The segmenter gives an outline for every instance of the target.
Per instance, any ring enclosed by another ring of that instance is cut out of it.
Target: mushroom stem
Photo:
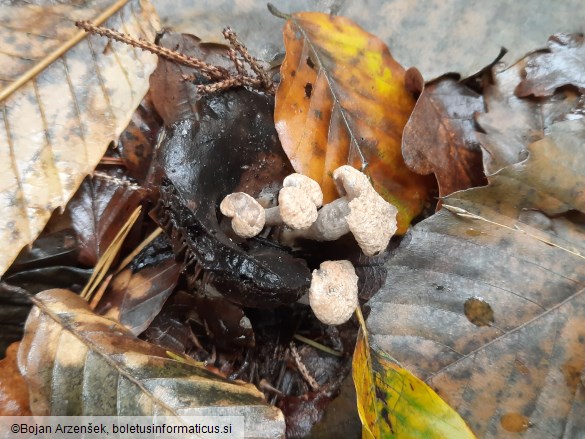
[[[280,213],[280,209],[279,206],[269,208],[265,209],[265,225],[268,226],[277,226],[285,224]]]
[[[350,214],[349,199],[342,197],[322,207],[319,211],[316,221],[307,229],[294,231],[294,236],[320,241],[330,241],[338,239],[351,231],[350,230],[346,217]]]

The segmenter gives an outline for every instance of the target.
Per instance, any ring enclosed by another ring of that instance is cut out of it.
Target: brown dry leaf
[[[363,170],[371,178],[374,188],[389,202],[397,207],[398,233],[404,233],[413,217],[420,213],[427,199],[428,181],[407,168],[402,157],[401,146],[402,132],[414,105],[414,100],[405,87],[405,70],[394,60],[385,44],[380,40],[357,26],[349,19],[318,13],[296,13],[291,16],[284,29],[286,56],[281,68],[281,79],[276,96],[275,123],[283,147],[296,171],[312,178],[322,186],[325,204],[339,196],[332,178],[332,172],[340,166],[348,164]]]
[[[585,163],[583,156],[585,141],[585,124],[579,120],[559,122],[551,126],[549,135],[530,145],[528,160],[507,167],[489,178],[490,186],[459,192],[445,199],[443,211],[416,225],[388,265],[388,282],[369,304],[372,310],[367,324],[377,344],[424,380],[464,418],[479,438],[525,438],[580,437],[585,431],[585,388],[580,378],[585,368],[585,263],[585,227],[582,219],[585,212]]]
[[[555,34],[549,38],[547,45],[550,50],[546,53],[542,53],[532,59],[525,67],[526,77],[517,87],[516,92],[517,96],[551,96],[557,88],[567,85],[572,85],[578,88],[581,92],[585,91],[585,36],[581,34]]]
[[[0,208],[4,216],[0,229],[0,236],[7,249],[0,254],[0,276],[6,270],[22,248],[38,236],[54,210],[65,205],[85,176],[93,170],[111,141],[116,139],[127,124],[148,88],[148,77],[156,65],[156,57],[128,46],[92,36],[83,39],[71,47],[79,31],[72,26],[75,19],[91,19],[98,22],[107,17],[106,25],[152,41],[159,26],[157,14],[147,0],[123,0],[116,2],[97,0],[81,8],[77,5],[18,2],[3,6],[0,11],[0,30],[4,40],[1,76],[6,79],[0,93]],[[27,75],[35,69],[39,69],[38,74]],[[55,50],[65,51],[56,57]]]
[[[138,186],[124,180],[100,173],[85,179],[67,206],[71,219],[72,227],[77,233],[77,238],[80,244],[79,261],[92,268],[103,255],[120,229],[120,225],[125,223],[145,196],[145,191]]]
[[[172,292],[179,278],[183,265],[174,261],[174,254],[169,257],[163,259],[152,265],[148,264],[139,264],[136,269],[125,269],[114,277],[96,310],[103,309],[105,317],[118,321],[129,329],[133,334],[137,335],[143,332],[160,312],[166,300]]]
[[[155,110],[150,93],[148,93],[134,113],[129,124],[121,135],[118,142],[118,148],[127,171],[128,176],[135,179],[142,186],[148,186],[152,168],[151,163],[160,128],[162,127],[162,120]]]
[[[414,171],[422,175],[435,174],[439,187],[439,195],[443,197],[456,191],[482,185],[486,183],[482,167],[482,156],[475,128],[474,115],[485,111],[482,97],[461,83],[452,78],[446,77],[427,85],[420,96],[404,130],[402,142],[402,151],[406,164]]]
[[[17,361],[17,353],[20,342],[15,342],[8,347],[5,358],[0,360],[0,416],[28,416],[31,414],[29,406],[28,393],[28,387],[18,368]]]
[[[183,80],[183,76],[189,76],[197,73],[194,69],[165,59],[161,59],[151,78],[151,86],[150,95],[157,112],[162,117],[165,126],[169,126],[175,122],[192,117],[200,112],[197,103],[199,96],[195,83]],[[158,40],[159,45],[202,60],[212,65],[225,68],[234,73],[234,66],[228,55],[229,50],[226,45],[204,42],[199,38],[193,35],[175,33],[167,31]]]
[[[48,290],[37,295],[33,300],[36,306],[29,316],[18,356],[19,367],[28,383],[32,412],[36,415],[152,416],[239,415],[245,416],[245,437],[281,437],[284,433],[284,419],[281,412],[265,402],[262,394],[252,385],[228,380],[213,374],[202,367],[170,359],[164,349],[135,338],[125,327],[112,320],[93,314],[84,300],[68,290]]]

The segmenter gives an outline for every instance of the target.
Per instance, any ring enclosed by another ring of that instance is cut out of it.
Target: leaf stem
[[[452,213],[463,218],[483,221],[496,226],[502,227],[515,232],[518,232],[535,239],[543,243],[567,252],[580,258],[585,259],[585,256],[575,250],[571,250],[555,243],[551,241],[530,233],[523,229],[517,226],[511,227],[488,219],[468,211],[459,207],[445,204],[441,205],[447,210]]]
[[[278,9],[271,3],[267,3],[267,7],[270,13],[274,16],[285,20],[289,20],[291,18],[291,14],[287,14],[282,12]]]

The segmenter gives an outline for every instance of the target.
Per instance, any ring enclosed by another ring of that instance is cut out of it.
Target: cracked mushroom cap
[[[338,261],[326,261],[320,264],[320,269],[313,271],[309,294],[309,303],[316,317],[322,322],[329,325],[338,325],[348,321],[358,305],[358,277],[352,264],[346,260]]]
[[[342,166],[334,171],[333,177],[341,195],[345,195],[349,202],[350,213],[345,218],[351,232],[365,255],[374,256],[385,250],[391,238],[397,230],[396,219],[397,209],[381,197],[372,186],[367,176],[358,170],[350,166]]]
[[[295,230],[303,230],[309,228],[316,220],[318,216],[317,206],[304,190],[298,187],[283,187],[279,193],[279,210],[281,219],[286,225]]]
[[[222,201],[220,205],[220,210],[222,214],[232,219],[232,228],[237,235],[245,238],[249,238],[258,235],[265,225],[265,210],[254,198],[247,194],[242,192],[238,192],[227,195]]]
[[[349,228],[361,249],[366,256],[374,256],[385,250],[391,238],[395,233],[397,228],[396,219],[397,209],[391,204],[387,202],[376,192],[372,191],[352,200],[349,204],[350,212],[346,218]]]
[[[351,166],[345,165],[336,169],[333,173],[333,177],[336,188],[340,196],[346,196],[350,199],[358,197],[362,194],[372,190],[374,190],[367,175]]]
[[[323,203],[323,194],[320,185],[314,180],[304,175],[296,173],[294,173],[287,176],[283,181],[283,187],[292,187],[299,188],[304,193],[305,197],[309,198],[317,208],[321,207]]]

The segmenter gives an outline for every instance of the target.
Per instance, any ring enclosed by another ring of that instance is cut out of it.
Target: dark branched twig
[[[275,94],[275,86],[265,70],[256,59],[251,56],[243,44],[237,40],[235,32],[228,28],[224,32],[225,37],[233,47],[229,51],[229,56],[234,64],[237,74],[231,74],[227,69],[209,64],[197,58],[186,55],[128,35],[111,29],[93,25],[90,21],[77,21],[75,25],[89,33],[109,38],[152,53],[169,60],[195,69],[206,78],[215,82],[197,85],[198,91],[203,95],[241,86],[246,86],[272,94]],[[256,78],[249,76],[242,61],[237,57],[238,52],[255,73]],[[196,81],[196,75],[184,75],[183,80]]]

